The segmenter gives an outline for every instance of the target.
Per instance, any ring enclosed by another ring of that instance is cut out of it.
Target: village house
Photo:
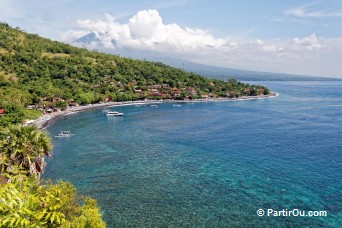
[[[5,114],[5,110],[2,108],[0,108],[0,116],[3,116]]]
[[[139,96],[142,96],[142,90],[140,89],[135,89],[134,92],[136,94]]]
[[[203,99],[209,99],[209,95],[207,94],[202,94],[201,97]]]
[[[236,93],[232,91],[226,93],[226,97],[231,98],[235,98],[236,97]]]
[[[47,110],[46,108],[45,113],[50,113],[54,112],[54,110],[50,108],[48,109]]]
[[[175,97],[179,97],[181,93],[181,91],[177,88],[175,87],[170,90],[172,96]]]
[[[37,108],[36,107],[35,105],[27,105],[25,108],[29,110],[33,110]]]
[[[111,81],[110,83],[109,81],[109,85],[113,87],[121,87],[119,88],[123,87],[123,85],[120,81],[116,82],[115,81]]]
[[[66,99],[65,101],[67,102],[69,107],[78,106],[78,104],[73,100],[75,99]]]
[[[99,88],[101,86],[97,84],[96,85],[92,85],[91,87],[92,89],[97,88]]]
[[[156,85],[151,85],[147,87],[150,89],[161,89],[162,87],[162,85],[158,84],[154,84]]]
[[[161,95],[163,99],[170,99],[171,98],[170,94],[164,93],[161,94]]]
[[[259,88],[257,91],[258,95],[263,95],[265,91],[263,90],[265,89]]]
[[[192,88],[189,87],[185,89],[186,93],[190,95],[197,95],[197,92]]]
[[[216,98],[217,96],[217,95],[210,93],[208,94],[209,98]]]
[[[149,95],[151,97],[162,97],[163,93],[159,92],[150,92]]]
[[[244,95],[246,96],[250,93],[250,89],[249,88],[245,88],[243,91]]]
[[[48,97],[42,97],[40,100],[40,102],[47,101]]]
[[[150,89],[149,96],[160,96],[163,94],[157,89]]]
[[[133,86],[137,85],[137,81],[136,80],[132,80],[134,81],[128,83],[128,85]]]
[[[64,99],[58,97],[54,97],[53,99],[52,97],[52,102],[55,103],[55,102],[64,101]]]
[[[158,93],[160,91],[157,89],[150,89],[150,92],[153,93]]]

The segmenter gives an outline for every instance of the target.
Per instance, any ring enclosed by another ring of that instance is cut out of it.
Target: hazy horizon
[[[179,0],[171,2],[163,0],[159,1],[152,1],[148,0],[124,2],[118,1],[98,1],[88,0],[80,2],[63,0],[58,2],[46,1],[1,0],[0,5],[1,11],[0,20],[14,27],[19,27],[30,33],[34,33],[51,39],[70,43],[90,33],[94,34],[93,40],[89,40],[88,48],[106,48],[114,53],[126,48],[144,52],[153,52],[157,55],[188,60],[205,65],[253,71],[282,73],[287,74],[342,78],[342,70],[336,60],[342,58],[342,32],[340,28],[342,21],[342,2],[338,0],[326,0],[311,2],[300,0],[280,1],[270,2],[265,0],[257,1],[246,0],[242,2],[224,1],[208,1]]]

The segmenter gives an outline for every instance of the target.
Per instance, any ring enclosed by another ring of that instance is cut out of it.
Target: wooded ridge
[[[270,91],[267,87],[245,84],[232,79],[227,81],[206,78],[202,76],[166,65],[160,62],[154,62],[132,59],[71,46],[71,45],[43,38],[37,35],[27,33],[18,28],[13,28],[5,23],[0,23],[0,126],[6,126],[12,123],[20,123],[27,119],[37,118],[42,112],[48,110],[63,109],[69,106],[112,101],[123,101],[149,99],[189,99],[225,97],[254,96],[263,94],[267,95]]]

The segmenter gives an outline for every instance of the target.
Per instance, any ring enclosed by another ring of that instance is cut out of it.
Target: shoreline
[[[271,98],[279,95],[276,93],[272,92],[270,95],[254,96],[235,98],[224,98],[206,99],[184,100],[153,100],[133,101],[111,102],[102,103],[85,105],[86,106],[79,106],[71,108],[65,109],[67,110],[57,112],[44,114],[40,117],[38,119],[26,121],[24,125],[32,124],[38,129],[42,130],[48,126],[50,121],[57,118],[57,117],[61,117],[71,115],[82,111],[100,108],[109,107],[115,107],[133,105],[146,105],[150,104],[171,103],[185,103],[208,102],[212,102],[231,101],[252,100],[256,99]]]

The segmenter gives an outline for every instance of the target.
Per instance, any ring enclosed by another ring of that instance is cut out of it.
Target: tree
[[[65,110],[68,106],[68,103],[64,101],[60,101],[56,102],[54,105],[53,103],[53,107],[59,108],[63,110],[64,108]]]
[[[80,104],[90,104],[94,102],[95,98],[93,93],[91,92],[87,92],[89,93],[85,93],[79,94],[79,100]]]
[[[66,182],[57,182],[55,185],[50,182],[42,183],[39,181],[39,177],[42,172],[45,165],[44,156],[51,156],[50,152],[51,146],[50,138],[44,133],[39,131],[32,126],[25,127],[21,126],[12,126],[5,129],[0,136],[0,168],[1,166],[0,185],[0,227],[77,227],[102,228],[106,226],[102,220],[100,212],[95,200],[88,198],[84,199],[76,194],[76,189],[70,184]]]
[[[80,197],[76,193],[76,189],[70,184],[66,182],[57,182],[56,184],[44,183],[39,185],[28,178],[18,181],[0,185],[0,196],[1,200],[0,209],[0,227],[75,227],[104,228],[105,224],[102,220],[100,212],[95,200],[88,197],[80,201]]]
[[[1,172],[4,172],[10,174],[14,167],[20,167],[27,171],[29,176],[32,176],[39,179],[41,173],[42,173],[46,164],[44,160],[44,156],[51,157],[50,151],[52,147],[51,140],[47,135],[43,132],[38,131],[34,126],[28,126],[12,125],[4,129],[2,139],[0,140],[1,168]]]
[[[8,87],[7,89],[5,86],[4,90],[2,87],[0,90],[0,96],[3,104],[9,104],[14,105],[20,107],[22,107],[30,103],[32,99],[32,95],[26,91],[21,91],[23,90]]]

